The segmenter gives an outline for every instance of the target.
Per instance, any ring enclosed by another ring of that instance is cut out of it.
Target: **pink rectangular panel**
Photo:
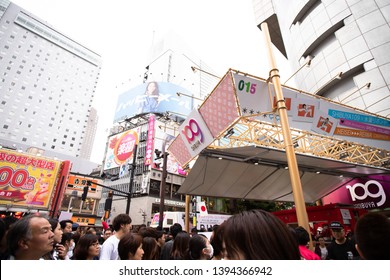
[[[181,166],[184,167],[186,163],[188,163],[192,158],[191,154],[190,154],[185,145],[182,138],[179,136],[180,137],[176,137],[176,138],[169,147],[168,150],[170,154],[174,156]]]
[[[220,83],[210,95],[203,105],[198,109],[208,127],[213,137],[216,137],[236,120],[239,115],[237,107],[236,97],[232,79],[232,75],[230,71],[223,79]]]

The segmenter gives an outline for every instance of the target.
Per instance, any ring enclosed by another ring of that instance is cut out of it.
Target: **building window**
[[[27,140],[27,138],[23,137],[22,140],[24,142],[28,141]]]

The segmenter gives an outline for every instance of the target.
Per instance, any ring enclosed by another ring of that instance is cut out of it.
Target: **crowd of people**
[[[193,230],[189,233],[183,230],[181,224],[175,224],[170,227],[169,232],[150,227],[144,225],[133,229],[131,216],[124,214],[120,214],[114,218],[111,227],[105,227],[103,232],[98,232],[93,228],[80,228],[70,220],[49,219],[39,213],[28,215],[18,220],[10,218],[0,219],[1,248],[1,259],[6,260],[219,260],[223,259],[232,260],[329,260],[368,259],[390,259],[390,221],[386,216],[376,213],[369,213],[359,218],[354,231],[354,237],[350,239],[346,237],[342,223],[332,221],[329,226],[331,230],[333,238],[332,242],[327,245],[322,235],[317,237],[315,249],[310,249],[310,234],[302,227],[291,228],[272,214],[262,210],[250,210],[232,216],[222,224],[213,227],[210,240],[200,232]]]

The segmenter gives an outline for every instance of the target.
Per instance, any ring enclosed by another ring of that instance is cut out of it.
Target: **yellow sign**
[[[96,193],[96,184],[94,184],[99,182],[95,179],[91,178],[83,177],[72,175],[70,175],[68,179],[68,184],[67,188],[68,190],[72,190],[83,191],[84,186],[88,186],[87,181],[91,181],[92,183],[88,190],[89,193]]]
[[[6,150],[0,149],[0,204],[9,204],[21,206],[31,207],[48,208],[50,203],[50,199],[56,183],[61,164],[61,161],[52,160],[47,158]]]
[[[78,217],[72,216],[71,220],[75,223],[79,223],[78,224],[83,226],[86,225],[94,225],[96,220],[95,218],[87,217]]]

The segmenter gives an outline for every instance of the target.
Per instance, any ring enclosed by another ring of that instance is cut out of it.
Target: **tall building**
[[[76,42],[47,23],[20,7],[6,0],[0,0],[0,143],[11,142],[17,145],[37,148],[44,151],[47,156],[56,153],[68,156],[89,159],[92,140],[85,139],[90,137],[86,131],[90,123],[97,125],[90,119],[93,117],[91,105],[93,100],[101,66],[101,57],[86,47]]]
[[[372,0],[368,1],[350,0],[306,0],[294,1],[272,0],[252,0],[258,28],[263,21],[268,23],[272,42],[289,61],[293,69],[301,69],[295,74],[296,88],[312,93],[361,109],[387,117],[390,115],[390,5],[390,1]]]
[[[81,158],[90,159],[94,142],[95,137],[97,128],[98,120],[97,110],[91,106],[91,110],[89,115],[88,118],[87,126],[86,127],[84,140],[82,144],[80,156]]]

